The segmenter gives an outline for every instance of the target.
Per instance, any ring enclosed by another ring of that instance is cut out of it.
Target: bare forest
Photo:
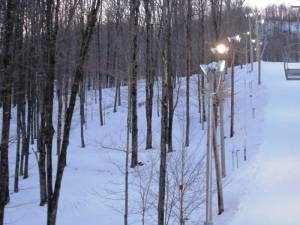
[[[228,169],[231,165],[226,155],[236,157],[234,167],[247,160],[246,145],[234,153],[228,143],[243,143],[243,132],[240,128],[244,125],[239,118],[244,102],[237,97],[243,90],[237,83],[241,78],[236,73],[244,68],[251,72],[255,61],[259,62],[259,72],[262,60],[274,62],[283,61],[282,50],[288,43],[287,35],[294,40],[298,40],[294,34],[297,15],[296,11],[284,5],[272,5],[263,9],[247,7],[244,0],[1,0],[0,5],[0,126],[2,130],[0,149],[0,225],[14,224],[13,210],[17,211],[27,205],[13,208],[14,200],[28,194],[25,187],[36,187],[34,205],[42,209],[42,224],[23,222],[17,224],[32,225],[66,225],[71,224],[59,218],[65,218],[60,208],[68,192],[72,193],[72,186],[62,192],[69,179],[72,168],[81,169],[80,160],[73,161],[72,154],[80,154],[84,165],[92,165],[95,159],[86,157],[97,148],[98,159],[111,157],[112,165],[100,167],[113,177],[114,171],[120,175],[114,180],[118,189],[108,187],[104,194],[93,194],[99,199],[118,199],[107,208],[118,208],[106,214],[107,219],[117,217],[125,225],[137,224],[178,225],[201,224],[212,225],[212,210],[221,216],[227,209],[224,188],[227,184]],[[229,46],[226,56],[215,54],[214,47],[218,52],[219,42]],[[85,175],[74,175],[77,181],[73,186],[85,182]],[[259,118],[259,107],[252,107],[250,116]],[[261,84],[260,74],[254,76],[253,86]],[[101,181],[103,175],[99,173],[88,183],[93,183],[93,179]],[[215,60],[219,64],[220,74],[212,65]],[[100,217],[97,222],[84,224],[105,224]],[[96,191],[105,189],[100,184]],[[119,158],[113,159],[114,154],[120,154]],[[264,18],[264,26],[258,23]],[[238,153],[242,159],[238,163]],[[117,134],[118,130],[122,130],[122,134]],[[252,94],[244,94],[252,98]],[[211,201],[215,201],[214,208]]]

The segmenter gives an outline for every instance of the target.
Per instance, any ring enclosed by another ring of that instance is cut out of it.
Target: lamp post
[[[248,19],[249,32],[250,44],[250,59],[251,67],[250,72],[254,71],[253,70],[254,52],[253,54],[253,43],[251,42],[252,38],[252,28],[251,19],[254,15],[255,14],[251,13],[247,15]]]
[[[245,65],[247,66],[248,62],[249,64],[248,51],[248,42],[250,34],[249,30],[248,32],[245,33],[246,38],[245,39]],[[248,68],[247,70],[248,73]],[[247,68],[249,67],[245,67]]]
[[[219,75],[225,72],[225,59],[216,63],[212,63],[206,67],[200,66],[204,75],[207,78],[209,86],[208,91],[208,107],[207,142],[206,166],[206,217],[204,225],[213,225],[212,208],[212,154],[213,140],[214,118],[214,109],[213,111],[214,100],[218,90],[214,88],[214,83],[217,74]],[[222,56],[226,55],[229,49],[226,45],[222,44],[218,44],[218,45],[211,49],[212,53],[217,55]],[[223,79],[220,75],[218,79]]]
[[[235,50],[235,44],[236,44],[240,43],[241,39],[239,35],[237,35],[233,37],[229,37],[228,39],[231,44],[231,52],[232,56],[231,63],[231,108],[230,125],[230,137],[232,138],[234,135],[234,116],[235,112],[234,108],[235,102],[234,96],[235,88],[234,82],[235,78],[235,71],[234,71],[236,51]]]
[[[256,50],[258,65],[258,83],[260,86],[261,82],[261,44],[262,44],[260,40],[261,39],[260,36],[260,25],[264,24],[264,20],[263,19],[259,20],[257,15],[256,18],[256,23],[255,21],[256,27]]]

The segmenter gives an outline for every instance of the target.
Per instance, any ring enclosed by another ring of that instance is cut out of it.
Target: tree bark
[[[102,85],[103,81],[102,78],[102,74],[100,70],[102,63],[101,65],[102,60],[101,53],[101,31],[100,29],[102,25],[102,0],[101,0],[100,7],[100,13],[99,22],[97,28],[97,54],[98,78],[98,83],[99,101],[99,111],[100,125],[103,126],[104,124],[103,116],[102,97]]]
[[[189,145],[189,137],[190,121],[190,117],[189,113],[190,103],[189,98],[190,100],[190,82],[191,68],[192,44],[191,28],[192,18],[192,5],[191,0],[188,0],[187,3],[187,22],[186,27],[187,49],[187,53],[186,60],[187,60],[186,64],[187,68],[186,75],[186,135],[185,146],[188,147]]]
[[[172,46],[172,30],[171,26],[172,16],[172,5],[173,7],[175,3],[169,2],[169,10],[168,15],[169,17],[166,26],[166,33],[167,37],[166,38],[167,42],[164,44],[166,44],[167,52],[166,58],[167,64],[165,64],[167,67],[167,82],[168,90],[167,88],[168,104],[168,117],[167,115],[168,124],[166,132],[167,132],[167,139],[168,147],[167,151],[172,153],[173,149],[173,144],[172,146],[173,141],[172,136],[173,138],[173,116],[174,112],[173,95],[173,90],[174,84],[173,86],[174,76],[174,72],[172,64],[172,53],[173,55]]]
[[[74,81],[72,85],[71,94],[69,104],[66,113],[64,124],[63,140],[62,143],[61,153],[59,157],[58,162],[54,191],[51,196],[48,196],[47,224],[48,225],[55,225],[59,198],[62,181],[65,165],[69,140],[71,125],[76,101],[76,97],[78,93],[80,83],[83,77],[83,65],[85,61],[90,42],[95,25],[97,18],[97,13],[100,6],[101,0],[94,0],[92,4],[92,8],[90,13],[88,16],[88,23],[83,36],[80,51],[79,58],[77,62],[75,73]]]
[[[58,107],[57,124],[57,152],[56,150],[57,157],[60,153],[61,143],[61,135],[62,121],[63,103],[63,99],[62,88],[63,86],[62,81],[64,81],[60,78],[58,78],[57,95]]]
[[[146,145],[146,149],[151,149],[152,147],[152,122],[153,100],[153,70],[152,53],[153,55],[152,46],[153,48],[152,32],[153,32],[151,24],[152,13],[150,9],[150,0],[144,0],[144,5],[146,17],[146,114],[147,126]]]
[[[22,73],[23,68],[22,64],[24,63],[22,49],[23,51],[23,37],[24,15],[24,4],[20,4],[17,10],[18,10],[17,21],[16,20],[17,25],[16,30],[16,44],[17,52],[18,56],[15,57],[15,64],[18,60],[17,73],[18,73],[17,82],[17,92],[16,96],[17,106],[17,136],[16,157],[15,167],[14,186],[14,192],[18,192],[19,190],[19,178],[20,162],[20,158],[21,136],[21,116],[24,99],[24,95],[25,95],[23,88],[24,81],[24,77]]]
[[[130,4],[131,36],[131,87],[130,91],[131,95],[130,97],[131,105],[131,112],[132,134],[131,138],[132,147],[131,145],[132,151],[131,149],[132,154],[131,161],[131,168],[132,168],[138,165],[138,127],[137,104],[137,82],[138,64],[137,60],[138,48],[137,35],[138,37],[138,26],[139,12],[140,0],[130,0]]]
[[[167,162],[168,140],[167,134],[168,136],[168,77],[172,73],[169,71],[169,67],[168,63],[170,62],[168,59],[170,48],[169,50],[171,40],[169,35],[170,29],[170,21],[171,17],[170,2],[169,0],[163,0],[163,8],[162,17],[165,30],[164,29],[163,44],[163,57],[162,55],[164,66],[164,70],[162,74],[162,85],[161,108],[161,137],[160,146],[161,150],[160,155],[159,184],[158,209],[157,207],[158,213],[158,225],[164,225],[165,219],[165,198],[166,184]]]
[[[84,78],[80,84],[79,96],[80,98],[80,123],[81,139],[81,148],[85,148],[84,133],[85,116],[84,108],[85,100],[85,83]]]
[[[0,168],[0,225],[4,225],[4,210],[5,206],[9,199],[9,174],[8,153],[9,141],[10,129],[11,107],[11,98],[12,76],[12,63],[10,49],[12,41],[13,34],[14,20],[14,14],[15,4],[14,0],[12,0],[7,2],[7,6],[6,11],[4,23],[4,32],[3,41],[4,45],[2,54],[3,76],[4,85],[2,88],[3,111],[2,116],[2,126],[1,145]]]

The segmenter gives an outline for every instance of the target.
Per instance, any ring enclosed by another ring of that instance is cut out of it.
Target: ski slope
[[[298,120],[300,104],[296,96],[300,83],[285,81],[282,63],[263,63],[263,86],[257,86],[257,72],[249,73],[249,67],[236,68],[236,82],[235,137],[225,139],[226,148],[227,176],[224,181],[225,212],[220,216],[214,215],[214,225],[275,225],[280,224],[297,225],[296,208],[288,205],[297,202],[296,184],[297,176],[296,163],[300,158],[296,156]],[[100,127],[97,97],[97,93],[91,92],[87,95],[85,140],[86,148],[80,148],[80,128],[79,105],[77,101],[72,128],[71,137],[58,212],[57,225],[115,225],[123,223],[124,190],[124,170],[126,138],[127,100],[127,87],[121,87],[122,106],[118,107],[118,112],[113,114],[114,89],[105,89],[103,93],[105,126]],[[184,202],[188,209],[186,225],[203,225],[205,217],[205,168],[206,132],[199,123],[197,81],[197,76],[192,76],[191,80],[190,139],[190,147],[183,151],[185,120],[185,78],[181,81],[175,95],[178,101],[174,117],[174,152],[168,155],[168,171],[170,202],[175,205],[173,212],[167,212],[170,218],[168,225],[178,224],[178,185],[180,181],[177,176],[180,168],[183,152],[188,166],[184,170],[186,177],[197,178],[188,188],[187,196]],[[160,128],[160,118],[157,114],[157,87],[155,87],[153,112],[153,150],[144,150],[146,131],[145,106],[145,84],[142,80],[138,82],[139,156],[144,166],[130,169],[129,198],[129,225],[141,224],[142,218],[141,213],[142,201],[141,196],[149,189],[145,215],[145,225],[156,224],[159,162]],[[36,160],[31,150],[29,178],[20,180],[20,193],[11,193],[11,200],[6,208],[5,225],[46,225],[46,207],[39,207],[39,180]],[[225,99],[225,135],[229,137],[230,111],[230,98]],[[10,145],[10,188],[12,189],[14,171],[15,143]],[[15,133],[15,122],[16,114],[14,110],[12,121],[12,132]],[[247,146],[247,161],[243,161],[243,148]],[[217,198],[214,194],[214,213],[216,209]],[[286,215],[290,215],[294,218],[289,224]],[[227,90],[230,85],[230,76],[227,76]],[[281,215],[282,221],[272,216]],[[54,138],[54,149],[56,149],[56,138]],[[30,148],[35,150],[35,144]]]
[[[286,81],[282,63],[264,63],[262,68],[263,85],[266,90],[268,102],[265,107],[264,126],[264,131],[256,135],[264,135],[264,140],[256,159],[252,162],[252,166],[245,168],[244,173],[248,175],[247,185],[244,185],[245,191],[240,200],[235,212],[226,224],[231,225],[300,225],[300,206],[299,208],[300,196],[299,192],[300,184],[300,135],[300,91],[300,81]],[[238,180],[230,187],[234,189],[241,186]],[[221,219],[228,217],[226,214]]]

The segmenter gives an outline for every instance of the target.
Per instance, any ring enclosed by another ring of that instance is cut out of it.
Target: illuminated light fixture
[[[250,32],[249,31],[245,34],[250,35]]]
[[[211,48],[211,52],[216,55],[226,55],[228,53],[229,49],[229,47],[222,43],[220,43],[215,46],[216,47]]]
[[[241,40],[241,39],[240,35],[236,35],[235,38],[236,41],[240,42]]]
[[[229,37],[227,38],[229,42],[235,41],[240,42],[241,40],[241,36],[239,35],[235,35],[237,36]]]
[[[217,54],[223,55],[227,53],[229,49],[225,44],[218,44],[215,49]]]
[[[260,23],[263,24],[265,23],[265,20],[263,19],[261,19]]]
[[[254,39],[252,39],[251,42],[254,43],[257,41]]]

